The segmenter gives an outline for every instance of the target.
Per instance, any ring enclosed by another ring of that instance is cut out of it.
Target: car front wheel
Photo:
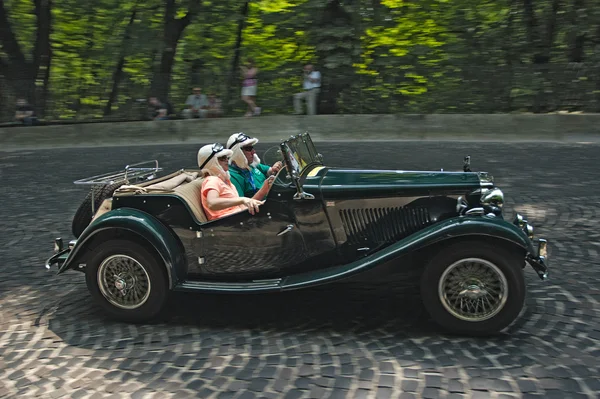
[[[86,267],[86,282],[89,290],[96,303],[113,318],[127,322],[144,322],[153,320],[162,310],[167,300],[168,288],[166,273],[161,261],[152,251],[136,242],[125,240],[118,240],[103,243],[95,249]]]
[[[448,246],[432,257],[425,269],[421,282],[421,291],[424,304],[432,318],[439,324],[451,332],[472,335],[485,335],[497,333],[512,323],[518,316],[523,307],[526,293],[526,289],[523,272],[524,259],[520,251],[511,252],[502,247],[475,241],[463,241]]]

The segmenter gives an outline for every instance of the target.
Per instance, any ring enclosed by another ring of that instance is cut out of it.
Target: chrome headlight
[[[526,233],[530,239],[533,239],[534,235],[533,231],[533,227],[531,225],[527,224],[526,227]]]
[[[495,206],[499,208],[503,207],[504,200],[504,196],[502,191],[496,188],[482,192],[481,199],[481,203],[484,205],[488,205]]]
[[[527,222],[523,217],[523,216],[517,213],[514,218],[513,223],[521,228],[525,227],[524,226]]]
[[[530,239],[533,239],[534,234],[533,231],[533,226],[530,225],[527,220],[523,218],[523,216],[517,213],[514,218],[513,220],[513,224],[519,227],[524,232],[525,232]]]

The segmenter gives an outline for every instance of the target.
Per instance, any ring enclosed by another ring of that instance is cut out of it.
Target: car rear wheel
[[[524,305],[526,289],[523,271],[524,257],[520,251],[510,252],[505,248],[475,241],[461,241],[444,248],[429,260],[421,280],[421,291],[424,304],[432,318],[443,327],[454,333],[474,335],[487,335],[497,333],[512,323],[518,316]]]
[[[96,303],[112,317],[125,322],[144,322],[151,321],[159,315],[164,307],[168,294],[168,284],[165,269],[159,257],[150,249],[136,242],[125,240],[113,240],[104,243],[96,248],[86,266],[86,282],[89,290]]]

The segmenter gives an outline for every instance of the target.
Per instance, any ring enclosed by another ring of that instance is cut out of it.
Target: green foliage
[[[244,24],[240,53],[242,63],[251,56],[259,69],[258,102],[264,113],[288,113],[292,111],[291,95],[302,88],[301,67],[310,60],[323,75],[322,111],[343,113],[432,112],[481,112],[577,110],[600,110],[600,80],[597,65],[600,60],[600,9],[583,0],[560,0],[557,13],[553,8],[554,0],[533,1],[534,27],[522,3],[510,0],[478,2],[467,0],[426,0],[417,2],[406,0],[357,0],[350,2],[331,0],[252,0]],[[99,0],[92,3],[82,0],[53,1],[51,43],[53,52],[48,97],[48,118],[101,118],[112,89],[114,72],[121,57],[125,60],[113,114],[125,118],[139,118],[143,112],[135,100],[147,97],[158,67],[163,46],[165,2],[160,0]],[[212,92],[223,98],[230,84],[234,85],[234,115],[244,114],[246,105],[239,100],[241,78],[238,70],[232,70],[242,2],[230,0],[206,1],[179,38],[170,81],[169,100],[179,112],[192,86],[202,86],[205,93]],[[4,0],[10,26],[26,59],[32,60],[36,37],[36,19],[33,0]],[[189,0],[176,0],[175,18],[181,19],[189,12]],[[135,9],[136,17],[127,41],[124,34]],[[4,62],[8,59],[4,44],[0,39],[0,56]],[[583,62],[574,62],[575,53],[582,55]]]

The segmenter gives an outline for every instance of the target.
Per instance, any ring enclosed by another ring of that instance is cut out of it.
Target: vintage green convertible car
[[[533,240],[533,227],[518,214],[511,223],[502,217],[503,194],[487,173],[470,171],[470,157],[465,158],[462,171],[421,171],[345,169],[326,166],[307,132],[283,141],[264,155],[282,159],[285,166],[279,173],[259,213],[253,215],[244,211],[208,222],[201,206],[200,189],[203,178],[199,170],[183,169],[158,178],[158,161],[151,167],[129,166],[123,171],[80,180],[75,183],[102,185],[100,190],[93,189],[83,206],[93,208],[75,218],[73,231],[76,236],[64,249],[61,238],[55,239],[55,254],[45,263],[48,269],[57,264],[59,274],[70,269],[84,272],[88,288],[95,301],[114,318],[131,322],[144,322],[155,318],[163,309],[170,291],[234,293],[255,293],[294,290],[339,281],[386,264],[399,268],[417,267],[421,272],[420,287],[424,306],[435,321],[452,332],[476,335],[495,333],[505,328],[517,318],[524,305],[526,291],[524,268],[528,263],[544,281],[547,277],[547,242],[543,239]]]

